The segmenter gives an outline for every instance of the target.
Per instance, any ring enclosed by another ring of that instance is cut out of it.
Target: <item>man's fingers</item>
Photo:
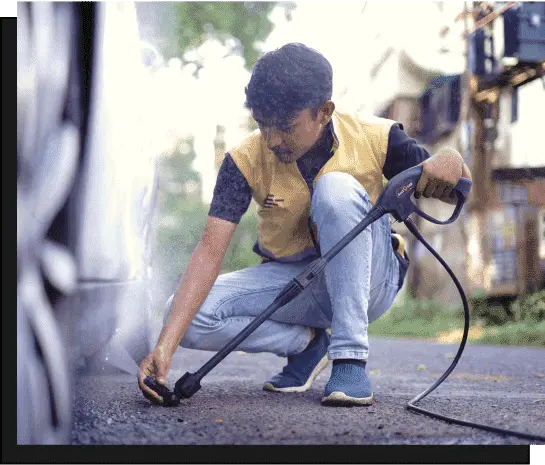
[[[163,401],[162,397],[146,385],[145,385],[143,381],[145,377],[145,375],[143,378],[139,379],[139,386],[143,394],[146,398],[154,403],[159,404],[161,404]]]
[[[455,186],[451,184],[446,184],[445,187],[444,192],[443,190],[442,196],[447,197],[449,197],[453,191],[453,190]]]
[[[448,200],[447,202],[454,205],[458,203],[458,196],[454,190],[455,189],[452,189],[447,198],[448,198]]]
[[[453,187],[451,183],[445,182],[439,182],[433,194],[433,197],[436,198],[440,199],[440,198],[448,196],[448,194],[452,191]]]
[[[427,186],[429,179],[429,177],[427,173],[423,170],[416,187],[416,192],[421,195],[423,194],[425,189]]]
[[[159,396],[155,393],[152,394],[154,395],[151,395],[147,392],[146,391],[142,391],[145,398],[151,401],[153,404],[158,405],[162,404],[163,400],[161,396]]]
[[[139,371],[139,373],[137,377],[139,387],[143,392],[146,388],[146,387],[144,383],[144,380],[146,376],[146,374],[141,371]]]
[[[145,384],[144,381],[147,376],[153,376],[148,367],[144,366],[139,370],[138,379],[138,384],[140,389],[145,397],[149,400],[155,403],[162,403],[163,399],[154,391]]]
[[[141,365],[137,377],[139,387],[142,391],[150,389],[145,385],[144,381],[147,376],[153,376],[153,373],[151,373],[147,366]]]
[[[434,193],[439,184],[433,179],[429,179],[425,188],[423,192],[423,196],[426,198],[434,197]]]

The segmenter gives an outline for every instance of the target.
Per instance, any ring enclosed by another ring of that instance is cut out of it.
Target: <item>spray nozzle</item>
[[[152,377],[149,376],[144,379],[144,384],[161,396],[163,400],[162,406],[176,406],[180,404],[180,399],[174,392],[170,390],[165,386],[160,384]]]

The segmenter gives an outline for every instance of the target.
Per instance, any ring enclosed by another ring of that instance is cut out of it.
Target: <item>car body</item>
[[[154,116],[149,110],[152,68],[143,62],[135,8],[132,2],[32,3],[18,2],[17,119],[17,370],[18,444],[69,444],[72,418],[72,391],[77,370],[104,371],[126,358],[132,370],[147,353],[151,343],[150,320],[151,227],[157,187],[156,150],[148,124]]]

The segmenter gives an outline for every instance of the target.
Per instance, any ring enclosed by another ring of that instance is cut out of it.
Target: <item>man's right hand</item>
[[[208,216],[204,231],[201,239],[193,253],[172,303],[172,309],[164,326],[154,351],[145,358],[140,365],[140,370],[138,376],[138,384],[145,397],[154,403],[162,403],[162,397],[143,383],[146,376],[151,376],[160,384],[165,385],[173,354],[178,346],[196,313],[206,298],[219,274],[224,257],[237,225],[222,219]],[[182,300],[177,297],[180,295],[184,296]]]
[[[144,384],[144,379],[149,376],[155,378],[158,384],[166,385],[166,379],[171,363],[171,358],[161,346],[157,346],[142,362],[139,367],[138,382],[140,388],[147,399],[155,403],[162,403],[163,399],[153,390]]]

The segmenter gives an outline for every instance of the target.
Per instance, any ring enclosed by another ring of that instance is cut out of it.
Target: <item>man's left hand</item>
[[[464,163],[461,155],[456,150],[444,148],[440,150],[434,155],[421,163],[423,170],[415,191],[426,198],[436,198],[444,202],[451,204],[456,204],[457,198],[453,191],[462,176],[472,179],[467,167]]]

